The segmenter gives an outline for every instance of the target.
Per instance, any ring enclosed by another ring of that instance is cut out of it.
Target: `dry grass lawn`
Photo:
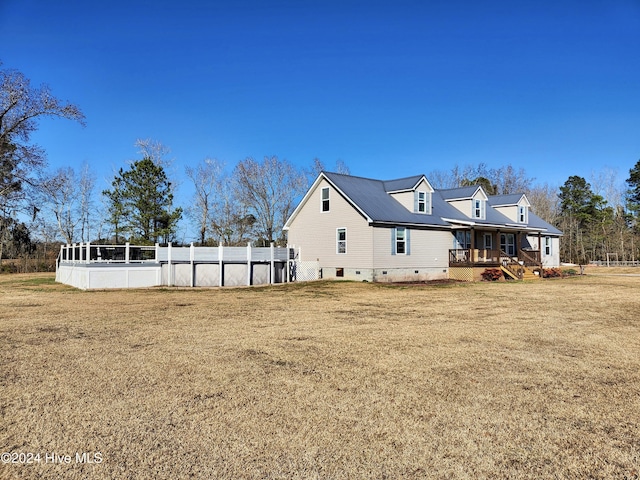
[[[640,465],[640,277],[591,276],[526,283],[516,282],[403,286],[324,282],[240,289],[161,289],[83,292],[54,283],[50,274],[0,276],[0,452],[41,454],[41,461],[30,464],[0,464],[0,478],[37,479],[174,479],[191,478],[268,479],[451,478],[602,478],[637,479]],[[46,455],[70,455],[71,464],[60,464]],[[84,454],[100,463],[76,463],[75,453]]]

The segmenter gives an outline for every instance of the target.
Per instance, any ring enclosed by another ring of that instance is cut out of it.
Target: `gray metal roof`
[[[331,182],[342,192],[361,210],[368,216],[371,221],[380,223],[419,224],[437,226],[449,226],[449,223],[445,222],[435,210],[435,204],[433,213],[430,215],[414,213],[408,210],[393,197],[387,193],[386,187],[391,183],[396,186],[400,185],[404,186],[412,182],[407,179],[401,179],[397,182],[390,182],[334,173],[323,172],[326,178]],[[414,187],[422,176],[410,178],[415,180],[410,188]]]
[[[462,187],[450,189],[445,189],[439,190],[442,196],[445,200],[464,199],[468,199],[472,198],[479,188],[479,185],[474,185],[470,186]]]
[[[436,227],[450,227],[456,224],[467,224],[471,222],[477,225],[515,227],[526,227],[542,230],[552,234],[562,235],[560,231],[529,211],[529,221],[527,225],[518,224],[492,207],[492,205],[504,205],[505,198],[498,198],[496,203],[491,202],[494,197],[489,197],[486,207],[486,218],[482,220],[473,218],[461,212],[450,204],[447,200],[471,198],[479,187],[477,185],[455,189],[435,190],[432,196],[432,211],[431,215],[415,213],[407,209],[387,192],[412,190],[425,175],[420,175],[394,180],[385,181],[328,172],[321,173],[353,204],[369,218],[373,223],[384,223],[431,226]],[[520,199],[522,194],[515,195]]]
[[[418,175],[416,176],[408,177],[399,179],[384,181],[383,182],[386,192],[392,192],[405,191],[413,189],[420,181],[425,175]]]
[[[520,193],[518,194],[509,194],[489,196],[489,203],[493,206],[517,205],[517,204],[524,195]]]

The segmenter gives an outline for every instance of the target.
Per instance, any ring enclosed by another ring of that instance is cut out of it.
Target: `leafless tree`
[[[212,222],[212,214],[214,210],[214,202],[218,201],[220,197],[217,194],[221,188],[220,183],[224,165],[216,159],[206,158],[194,168],[190,166],[185,167],[186,173],[193,183],[195,190],[192,204],[187,208],[187,212],[199,229],[200,239],[200,244],[204,245],[207,239],[207,234]]]
[[[55,220],[58,231],[67,243],[73,243],[79,240],[83,242],[90,240],[91,225],[95,179],[88,165],[84,164],[79,176],[71,167],[61,168],[51,175],[39,181],[39,188],[40,208],[45,211],[40,213],[46,219],[49,212]]]
[[[558,195],[559,187],[547,184],[539,184],[530,188],[525,192],[528,200],[531,204],[532,211],[544,220],[553,225],[557,225],[559,213],[559,199]]]
[[[290,162],[273,157],[265,157],[261,162],[248,158],[238,163],[234,171],[234,180],[237,198],[242,205],[246,206],[248,210],[255,218],[258,232],[265,242],[272,242],[276,240],[275,236],[278,235],[278,240],[285,241],[281,231],[284,223],[293,210],[296,200],[303,194],[306,187],[306,179],[304,174],[296,169]]]
[[[324,164],[318,157],[314,158],[310,167],[304,170],[304,172],[307,176],[307,182],[309,186],[315,181],[319,174],[323,171],[328,171]],[[338,159],[335,164],[334,172],[345,175],[351,175],[350,170],[346,163],[342,159]]]
[[[0,73],[0,217],[15,219],[17,210],[22,210],[26,213],[34,213],[34,207],[26,202],[26,187],[35,184],[36,175],[42,170],[45,164],[45,154],[41,147],[30,143],[32,133],[37,130],[39,118],[56,117],[74,120],[84,125],[85,117],[77,106],[69,103],[62,102],[52,95],[50,88],[45,85],[34,87],[26,76],[17,70],[3,69]],[[0,222],[0,237],[4,226],[8,222]]]

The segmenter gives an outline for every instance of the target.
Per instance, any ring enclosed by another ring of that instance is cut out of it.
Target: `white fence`
[[[318,262],[299,262],[299,253],[294,248],[268,247],[224,247],[197,247],[192,244],[188,247],[159,246],[111,245],[96,245],[88,243],[62,245],[56,268],[56,280],[82,289],[121,288],[159,286],[232,286],[269,284],[319,279]]]

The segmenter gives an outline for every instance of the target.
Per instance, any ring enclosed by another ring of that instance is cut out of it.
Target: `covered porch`
[[[454,235],[454,248],[449,250],[449,267],[489,267],[503,268],[507,274],[513,273],[513,277],[522,278],[526,271],[532,271],[542,268],[541,252],[539,248],[542,243],[542,233],[529,231],[479,228],[458,229]],[[533,235],[537,235],[538,241],[534,248],[528,240]]]

